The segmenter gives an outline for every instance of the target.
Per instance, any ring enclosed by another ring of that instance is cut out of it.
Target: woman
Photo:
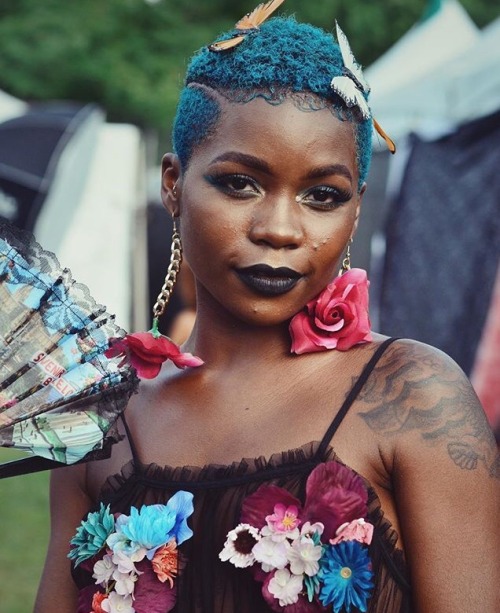
[[[290,19],[274,18],[257,27],[243,27],[195,56],[189,67],[174,126],[175,152],[163,157],[163,204],[179,225],[184,253],[196,280],[198,320],[184,348],[204,360],[202,366],[181,371],[167,364],[153,380],[144,382],[128,406],[122,426],[124,437],[108,460],[55,471],[52,478],[52,535],[36,608],[37,613],[84,611],[174,611],[185,612],[346,611],[495,612],[498,559],[498,463],[494,441],[469,383],[454,363],[437,350],[409,340],[389,340],[368,330],[365,273],[350,269],[346,250],[355,235],[370,157],[372,124],[360,71],[329,34]],[[168,543],[136,532],[156,529],[157,502],[171,510]],[[142,514],[152,519],[136,530]],[[344,256],[343,277],[335,277]],[[88,520],[73,536],[83,517]]]

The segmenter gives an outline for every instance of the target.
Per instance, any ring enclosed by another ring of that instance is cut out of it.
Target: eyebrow
[[[315,168],[308,172],[305,178],[308,179],[313,179],[320,178],[332,175],[340,175],[345,177],[352,182],[352,174],[346,166],[342,164],[334,164],[332,165],[322,166]]]
[[[262,160],[252,155],[241,153],[242,152],[229,151],[218,156],[211,161],[211,164],[228,161],[238,163],[240,164],[268,174],[272,174],[270,166]]]
[[[272,174],[271,167],[263,160],[252,155],[234,151],[229,151],[218,156],[211,161],[211,164],[228,161],[238,163],[265,173],[270,175]],[[334,175],[339,175],[343,176],[352,182],[352,175],[348,168],[342,164],[331,164],[333,165],[320,166],[312,169],[305,175],[304,179],[314,179]]]

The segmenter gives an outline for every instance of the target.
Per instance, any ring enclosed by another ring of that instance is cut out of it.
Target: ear
[[[353,226],[352,234],[351,235],[351,239],[353,238],[357,230],[360,215],[363,196],[366,190],[367,186],[366,181],[362,186],[358,193],[358,200],[355,212],[355,218]]]
[[[179,202],[181,190],[181,168],[178,156],[172,153],[166,153],[162,159],[162,180],[161,195],[163,204],[169,213],[173,216],[178,217],[180,210]]]

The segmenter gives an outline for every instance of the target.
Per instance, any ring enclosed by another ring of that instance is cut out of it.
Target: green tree
[[[249,0],[44,0],[0,0],[0,88],[26,100],[65,99],[96,102],[106,109],[110,120],[133,122],[143,127],[159,130],[164,134],[173,117],[176,101],[188,59],[193,51],[213,40],[220,31],[230,29],[239,18],[256,4]],[[357,57],[363,65],[369,65],[418,20],[426,4],[425,0],[338,0],[320,1],[288,0],[282,7],[283,12],[296,15],[298,20],[308,21],[333,31],[335,18],[347,33]],[[491,20],[499,13],[488,0],[463,0],[464,5],[480,27]]]

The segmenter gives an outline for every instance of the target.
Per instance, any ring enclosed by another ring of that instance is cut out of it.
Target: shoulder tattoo
[[[441,354],[421,345],[405,343],[404,346],[393,345],[386,353],[358,396],[361,408],[360,416],[370,428],[380,434],[390,436],[414,431],[419,433],[424,442],[434,445],[445,445],[450,459],[463,470],[475,470],[482,464],[491,475],[500,479],[500,458],[495,441],[484,413],[469,382],[462,372],[451,360],[443,358]]]

